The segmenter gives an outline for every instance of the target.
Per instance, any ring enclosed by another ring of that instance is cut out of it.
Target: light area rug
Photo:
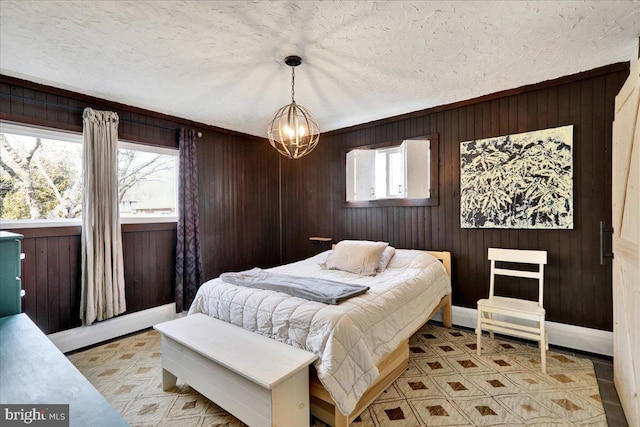
[[[476,336],[465,331],[426,325],[410,339],[410,360],[408,370],[352,423],[352,427],[477,426],[607,426],[592,361],[551,351],[547,353],[547,374],[541,374],[539,348],[506,340],[483,338],[482,356],[476,356]],[[177,386],[166,392],[162,390],[160,336],[156,331],[148,331],[67,356],[72,362],[124,417],[133,426],[245,426],[241,422],[188,386],[179,381]],[[325,426],[319,421],[315,421],[315,426]]]

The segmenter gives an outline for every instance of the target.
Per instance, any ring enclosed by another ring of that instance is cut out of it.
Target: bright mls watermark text
[[[45,404],[41,405],[21,404],[0,404],[0,427],[26,426],[45,427],[69,427],[69,404]]]

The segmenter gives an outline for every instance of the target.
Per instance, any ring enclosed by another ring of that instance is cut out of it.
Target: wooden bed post
[[[452,328],[452,303],[451,294],[449,294],[443,300],[436,309],[437,311],[441,306],[442,310],[442,321],[445,328]],[[442,263],[445,268],[450,279],[451,279],[452,275],[452,266],[451,253],[444,251],[426,251],[430,254],[436,258]]]
[[[336,408],[335,414],[335,418],[334,426],[332,427],[348,427],[349,425],[349,417],[344,415]]]
[[[443,326],[448,329],[452,327],[452,308],[451,297],[449,294],[447,297],[449,301],[442,308],[442,314]]]

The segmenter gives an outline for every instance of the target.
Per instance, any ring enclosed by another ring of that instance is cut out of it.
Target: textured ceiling
[[[640,28],[640,4],[636,1],[516,1],[365,2],[299,1],[274,2],[256,1],[0,1],[0,73],[263,137],[272,113],[290,101],[290,68],[283,63],[284,56],[298,54],[304,61],[296,70],[296,101],[314,112],[323,131],[331,130],[534,83],[633,58],[637,51]]]

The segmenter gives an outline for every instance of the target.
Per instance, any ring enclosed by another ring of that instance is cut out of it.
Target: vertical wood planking
[[[470,259],[469,254],[469,229],[460,229],[460,245],[457,252],[458,260],[457,264],[458,266],[456,282],[456,291],[453,295],[453,302],[456,304],[463,304],[464,299],[469,299],[466,295],[469,288],[469,263]],[[467,133],[467,117],[469,106],[459,108],[458,123],[458,136],[460,142],[469,141],[473,137]],[[460,153],[459,142],[458,144],[458,158],[453,159],[458,169],[460,168],[459,153]],[[457,186],[458,200],[460,199],[459,195],[460,183],[460,177],[458,176]],[[458,210],[457,214],[459,218],[460,214]],[[440,197],[446,197],[445,194]]]
[[[14,95],[15,97],[10,98],[10,109],[12,113],[20,115],[24,115],[24,102],[22,98],[24,95],[24,88],[16,86],[11,86],[11,95]]]
[[[129,297],[135,295],[135,255],[134,257],[135,249],[132,233],[123,233],[122,237],[123,241],[123,255],[125,282],[125,286],[126,308],[127,312],[132,312],[136,311],[136,300]]]
[[[447,110],[444,114],[444,125],[443,134],[448,137],[440,142],[439,171],[439,194],[453,194],[458,185],[455,181],[455,173],[454,169],[456,164],[453,159],[457,152],[457,141],[452,137],[456,123],[457,116],[451,110]],[[454,228],[456,228],[457,221],[454,215],[454,197],[448,197],[438,208],[439,216],[444,218],[443,224],[445,229],[445,237],[444,242],[440,242],[438,249],[449,248],[454,247],[454,238],[456,235]],[[430,211],[423,208],[422,211]]]
[[[70,311],[71,301],[70,289],[72,277],[71,278],[70,263],[71,258],[70,249],[70,236],[65,236],[58,238],[58,245],[59,283],[58,295],[60,295],[59,302],[58,319],[57,323],[61,329],[66,329],[71,327],[72,319]]]
[[[580,81],[580,103],[579,107],[580,113],[580,132],[581,154],[577,161],[582,169],[581,176],[583,181],[579,188],[581,204],[597,212],[605,212],[611,202],[606,206],[602,197],[594,197],[594,185],[596,180],[604,179],[593,166],[594,160],[593,154],[595,142],[593,132],[593,87],[594,79]],[[598,237],[599,223],[596,215],[583,215],[583,225],[578,229],[580,236],[581,257],[579,261],[581,277],[581,282],[586,283],[590,291],[581,293],[581,317],[577,322],[584,323],[584,317],[596,311],[594,297],[596,284],[595,279],[595,269],[603,270],[598,265]]]
[[[545,93],[544,88],[535,95],[527,96],[527,116],[526,130],[546,129],[538,123],[538,118],[540,114],[538,111],[538,98],[543,98]],[[537,232],[529,230],[527,234],[528,243],[525,249],[537,249],[540,247],[539,242],[540,236],[544,234],[544,232]],[[529,289],[533,294],[533,299],[537,298],[535,287],[529,287]]]
[[[143,257],[146,252],[147,248],[143,246],[141,241],[143,233],[132,233],[131,242],[133,249],[133,259],[134,263],[132,267],[134,272],[133,285],[133,291],[130,297],[133,296],[133,304],[134,302],[133,310],[129,311],[129,312],[142,310],[144,306],[144,296],[145,292],[144,285],[144,279],[145,261]]]
[[[569,239],[570,261],[570,279],[568,283],[571,289],[571,297],[567,302],[572,301],[573,305],[580,306],[581,297],[585,290],[582,278],[582,269],[589,266],[581,266],[582,240],[579,230],[588,226],[588,213],[580,209],[583,204],[584,186],[588,185],[589,178],[583,175],[583,167],[582,162],[583,152],[588,150],[584,145],[585,129],[580,122],[581,116],[581,82],[571,82],[569,86],[569,123],[580,124],[574,128],[574,213],[574,231],[569,231]],[[574,324],[579,324],[583,314],[581,309],[570,310],[569,323]]]
[[[446,208],[446,204],[442,203],[439,208],[432,209],[434,216],[433,218],[434,222],[438,224],[438,236],[437,241],[433,242],[429,247],[437,249],[446,247],[447,236],[448,232],[451,228],[447,228],[447,217],[444,211]],[[437,124],[436,129],[440,129],[444,130],[446,127],[446,117],[445,112],[439,112],[437,115]],[[440,153],[444,154],[440,148],[440,146],[445,146],[439,142],[439,164],[441,160]],[[438,176],[441,177],[440,166],[438,172]],[[425,210],[426,206],[421,208]],[[448,221],[452,221],[450,217]]]
[[[607,170],[606,165],[612,163],[606,144],[606,124],[607,120],[606,113],[606,76],[600,76],[594,80],[593,84],[592,121],[592,135],[593,139],[592,150],[593,167],[595,172],[598,176],[592,180],[593,196],[600,203],[606,203],[605,201],[611,199],[610,192],[608,197],[603,197],[600,195],[607,195],[607,179],[611,172]],[[607,314],[597,309],[597,306],[607,299],[605,290],[598,286],[595,286],[592,298],[594,321],[602,329],[606,326]],[[601,268],[597,265],[594,269],[594,283],[597,284],[606,281],[607,273],[607,268]],[[608,214],[601,218],[594,218],[597,227],[599,227],[599,220],[605,221],[607,228],[611,222]],[[592,238],[592,244],[594,248],[598,248],[599,242],[599,236],[595,235]],[[599,263],[598,258],[593,263]],[[608,185],[609,190],[612,185]]]
[[[452,119],[451,136],[447,144],[450,147],[449,154],[444,160],[448,162],[445,166],[450,172],[450,182],[447,187],[450,191],[442,195],[449,194],[449,197],[443,197],[445,200],[452,199],[451,206],[444,204],[448,208],[445,215],[452,218],[451,224],[453,228],[449,231],[454,235],[452,248],[440,248],[449,250],[455,253],[460,253],[460,249],[462,245],[462,240],[460,224],[460,196],[459,192],[460,186],[460,168],[459,164],[460,148],[459,141],[463,140],[459,134],[460,109],[454,109],[452,112]],[[458,260],[452,262],[453,275],[452,273],[453,302],[457,301],[457,290],[459,289],[457,281],[460,269]]]
[[[490,124],[489,137],[496,137],[502,135],[501,131],[501,121],[507,121],[506,112],[502,110],[501,100],[497,99],[491,101]],[[491,238],[490,242],[487,246],[487,250],[490,247],[500,247],[500,230],[494,229],[491,232]],[[485,284],[482,288],[482,295],[488,295],[488,291],[489,285],[488,280],[485,280]],[[488,255],[488,250],[484,251],[482,256]],[[486,268],[484,277],[489,277]],[[489,265],[485,263],[485,265]]]
[[[277,155],[265,141],[239,134],[234,135],[205,126],[170,117],[101,100],[0,75],[0,92],[26,98],[0,97],[0,114],[10,115],[12,120],[27,124],[77,132],[82,130],[81,114],[84,107],[90,104],[93,108],[116,111],[120,115],[119,134],[121,139],[153,145],[178,148],[177,131],[181,126],[193,126],[204,134],[198,141],[198,162],[200,185],[201,240],[205,277],[210,278],[233,268],[248,268],[255,265],[268,266],[277,264],[279,247],[277,223],[278,202]],[[26,237],[24,246],[27,257],[23,264],[23,276],[27,293],[24,300],[25,311],[46,334],[79,326],[80,278],[80,235],[62,235],[58,229],[40,229],[35,237]],[[175,266],[175,230],[134,228],[123,227],[126,311],[130,313],[173,301]],[[24,230],[27,236],[34,231]]]
[[[69,264],[70,272],[69,293],[68,295],[70,303],[69,308],[69,327],[81,326],[80,314],[79,313],[80,309],[81,281],[81,239],[79,235],[74,236],[70,236]],[[67,329],[61,325],[60,330]],[[66,295],[61,295],[62,299]]]
[[[602,217],[610,224],[610,196],[611,123],[613,118],[613,99],[629,71],[619,70],[576,79],[575,83],[544,84],[489,100],[470,101],[439,110],[333,134],[326,134],[314,152],[301,161],[288,163],[262,142],[206,129],[198,144],[202,243],[206,278],[213,277],[233,267],[269,266],[277,263],[279,239],[278,220],[278,161],[283,164],[284,261],[299,259],[319,250],[308,242],[308,236],[322,233],[338,240],[349,237],[387,240],[400,247],[445,249],[453,251],[454,304],[474,308],[476,298],[488,290],[486,252],[488,246],[546,248],[550,255],[545,293],[549,320],[611,330],[611,265],[602,267],[591,262],[596,253],[593,244],[597,239],[592,228]],[[574,124],[574,230],[461,230],[459,223],[459,143],[463,141],[560,126]],[[383,142],[436,132],[440,138],[439,207],[342,208],[343,185],[340,151],[346,147]],[[79,295],[79,236],[69,236],[66,244],[53,237],[25,238],[24,247],[31,259],[23,262],[25,287],[32,287],[25,300],[25,309],[46,332],[54,332],[68,324],[76,326]],[[125,272],[129,312],[172,298],[175,231],[138,231],[125,234]],[[0,111],[24,117],[24,122],[77,131],[81,129],[80,110],[85,103],[80,96],[67,96],[2,80],[0,91],[69,107],[42,106],[16,99],[0,98]],[[178,128],[181,124],[135,111],[121,110],[121,134],[134,141],[176,147],[176,134],[153,126],[158,125]],[[47,238],[62,251],[57,257],[49,254]],[[69,304],[49,301],[68,292]],[[50,273],[57,268],[59,278],[50,282]],[[603,309],[589,314],[596,300]],[[527,293],[526,289],[514,286],[515,293]],[[68,244],[69,260],[63,259]]]
[[[152,296],[154,283],[151,280],[150,274],[151,272],[151,263],[156,261],[150,257],[151,250],[150,243],[149,232],[138,233],[140,239],[138,245],[141,249],[140,257],[137,261],[137,266],[139,266],[138,281],[138,287],[140,291],[138,302],[142,304],[141,308],[143,309],[148,308],[153,306]]]
[[[48,290],[49,282],[48,259],[48,251],[47,238],[37,238],[35,246],[35,258],[37,296],[36,305],[36,322],[41,329],[46,332],[50,332],[49,323],[49,299],[56,297],[53,295],[50,296]]]
[[[480,259],[475,255],[476,245],[476,241],[479,229],[466,229],[467,239],[466,249],[467,253],[467,280],[464,285],[468,287],[468,291],[472,299],[477,301],[478,291],[478,287],[474,280],[476,276],[476,267],[477,263],[483,263],[485,260]],[[475,111],[477,104],[466,106],[466,140],[476,140],[475,129]]]
[[[599,266],[596,261],[597,225],[601,216],[610,222],[610,168],[611,126],[613,115],[613,99],[628,72],[615,70],[573,79],[565,79],[555,84],[540,84],[487,100],[471,101],[402,118],[378,122],[371,126],[343,130],[323,136],[322,144],[334,146],[334,155],[315,158],[314,168],[322,168],[344,174],[340,152],[348,147],[380,143],[437,132],[440,143],[439,187],[440,193],[439,206],[430,207],[342,208],[343,196],[340,190],[328,191],[327,195],[333,198],[333,211],[304,212],[312,223],[326,214],[334,218],[332,238],[337,239],[381,239],[397,245],[409,245],[419,248],[451,250],[453,254],[453,303],[460,306],[475,307],[477,299],[488,293],[488,267],[486,248],[497,247],[548,250],[549,264],[546,269],[545,302],[548,320],[608,330],[612,328],[610,266]],[[574,124],[574,230],[549,230],[461,229],[459,220],[460,210],[460,178],[459,145],[461,141],[500,136]],[[285,192],[289,198],[310,175],[296,169],[288,175]],[[522,281],[505,287],[513,296],[532,297],[536,290]],[[287,254],[294,254],[300,250],[300,244],[289,235],[284,242]],[[285,200],[285,206],[304,209],[306,202],[301,200]]]
[[[539,91],[536,97],[530,97],[530,103],[527,108],[531,112],[536,111],[536,114],[530,114],[532,122],[529,123],[529,127],[534,126],[537,128],[544,129],[549,128],[548,123],[548,89],[544,88]],[[558,264],[553,261],[557,247],[551,248],[549,244],[549,237],[550,233],[548,232],[543,232],[537,233],[537,241],[535,245],[530,248],[534,249],[547,248],[548,256],[548,266],[554,266]],[[550,306],[550,299],[546,292],[543,298],[543,306],[549,308]],[[547,277],[551,277],[551,272],[549,268],[546,268],[545,274]],[[536,123],[531,123],[535,120]]]
[[[558,262],[560,266],[558,278],[559,280],[558,286],[560,287],[559,310],[566,313],[566,322],[571,324],[573,315],[571,311],[566,309],[567,303],[573,300],[573,293],[572,284],[574,279],[572,276],[571,264],[572,264],[570,231],[564,230],[554,230],[558,237],[558,244],[559,252]],[[558,121],[557,126],[563,126],[572,124],[569,113],[571,97],[569,84],[564,84],[558,88]],[[574,150],[573,154],[574,158],[573,162],[574,182],[574,227],[580,227],[580,216],[577,209],[578,203],[575,189],[579,184],[580,181],[576,169],[576,147],[578,144],[576,137],[577,133],[574,127]]]
[[[11,111],[11,99],[9,95],[11,94],[11,85],[4,82],[0,82],[0,95],[0,111]]]
[[[549,308],[550,312],[562,312],[562,298],[566,292],[563,288],[563,284],[561,280],[560,266],[565,264],[565,254],[560,251],[560,240],[561,232],[557,230],[549,230],[546,234],[549,236],[548,241],[548,247],[551,253],[546,268],[545,279],[555,286],[545,286],[545,305],[549,300],[550,304],[544,306]],[[552,128],[560,126],[559,103],[559,86],[547,88],[547,127]]]
[[[48,295],[53,296],[60,295],[60,275],[61,265],[59,256],[60,252],[60,244],[64,237],[46,237],[47,245],[47,283],[48,281],[47,291]],[[58,325],[60,322],[60,298],[54,298],[49,298],[48,317],[47,321],[49,325]]]

